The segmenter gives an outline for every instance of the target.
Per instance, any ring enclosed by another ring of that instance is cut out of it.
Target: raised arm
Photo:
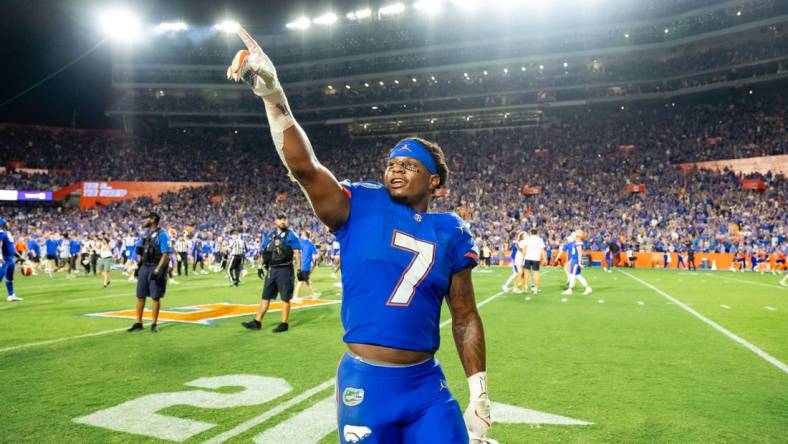
[[[278,80],[273,64],[257,43],[244,29],[240,27],[238,34],[248,49],[239,51],[227,71],[227,77],[236,81],[243,80],[251,86],[254,93],[263,99],[273,140],[278,154],[289,172],[291,179],[297,181],[306,195],[319,219],[331,229],[338,229],[347,219],[350,209],[350,202],[339,183],[332,173],[318,162],[307,136],[292,115],[287,99]]]

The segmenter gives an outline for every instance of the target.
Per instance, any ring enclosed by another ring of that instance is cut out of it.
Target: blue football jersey
[[[16,251],[13,238],[10,233],[0,229],[0,248],[3,260],[6,262],[13,261]]]
[[[573,242],[570,247],[569,253],[569,257],[571,262],[577,263],[581,260],[579,256],[580,250],[583,246],[583,242],[578,240],[578,241]]]
[[[451,276],[465,268],[477,266],[478,249],[466,223],[453,213],[421,213],[408,206],[395,203],[381,184],[373,182],[347,183],[341,184],[350,198],[350,213],[345,223],[336,233],[342,252],[341,266],[343,290],[342,321],[345,329],[344,342],[349,343],[362,343],[416,351],[435,351],[440,347],[439,320],[443,298],[448,293]]]

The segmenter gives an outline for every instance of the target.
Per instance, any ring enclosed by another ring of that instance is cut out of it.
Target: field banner
[[[535,195],[539,195],[541,192],[541,187],[537,186],[530,186],[526,185],[522,187],[522,194],[526,196]]]
[[[738,175],[745,175],[753,173],[759,173],[764,174],[770,171],[775,174],[788,174],[788,154],[780,155],[734,159],[676,164],[677,167],[685,171],[695,168],[700,169],[705,169],[722,171],[726,168],[734,172]]]
[[[84,209],[102,206],[121,201],[147,197],[151,198],[154,202],[158,202],[161,194],[168,192],[175,192],[185,188],[197,188],[212,185],[212,182],[152,182],[130,181],[107,181],[103,182],[93,181],[84,181],[81,187],[80,208]]]

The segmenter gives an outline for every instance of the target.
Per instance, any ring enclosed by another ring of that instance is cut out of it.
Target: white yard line
[[[769,306],[764,306],[764,308],[770,311],[777,311],[777,309],[773,307]]]
[[[718,324],[662,290],[647,282],[625,271],[621,270],[621,272],[629,277],[654,291],[690,313],[694,316],[734,341],[742,345],[760,357],[784,372],[788,374],[788,366],[763,350],[740,337]]]
[[[100,331],[92,333],[74,336],[60,338],[35,342],[13,346],[0,349],[0,353],[18,350],[40,346],[55,344],[72,340],[98,336],[126,330],[125,326],[124,328],[119,328]]]
[[[775,288],[784,290],[787,288],[777,285],[773,284],[769,284],[742,279],[738,279],[734,278],[715,275],[714,276],[721,279],[743,283],[748,284],[761,286],[771,288]]]
[[[334,385],[336,379],[332,378],[312,388],[311,388],[295,397],[239,425],[234,428],[215,437],[205,442],[204,444],[219,444],[224,442],[246,432],[251,429],[263,423],[272,417],[281,413],[291,407],[300,403],[322,391]]]

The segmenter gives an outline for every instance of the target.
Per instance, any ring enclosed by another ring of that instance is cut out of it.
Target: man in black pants
[[[230,286],[239,286],[240,280],[240,275],[244,265],[246,248],[245,241],[240,238],[237,230],[233,229],[231,232],[231,238],[229,243],[228,252],[230,258],[230,262],[228,272],[231,281]]]
[[[270,268],[266,277],[262,295],[262,300],[255,319],[242,323],[243,327],[253,330],[260,330],[263,317],[269,307],[270,301],[276,298],[277,292],[282,298],[282,322],[272,331],[276,333],[287,331],[289,326],[290,301],[292,297],[294,288],[294,273],[301,265],[300,242],[296,233],[289,229],[286,215],[280,213],[275,220],[276,229],[264,238],[263,247],[263,255],[265,264]]]
[[[687,252],[687,257],[688,261],[687,262],[688,270],[696,271],[694,252],[692,241],[688,241],[686,242]]]
[[[177,256],[177,274],[180,276],[188,276],[188,269],[189,265],[188,262],[189,244],[186,231],[184,232],[180,238],[176,241],[175,245],[175,249]],[[181,271],[183,265],[183,272]]]
[[[140,265],[138,271],[138,277],[136,294],[137,298],[136,311],[136,322],[126,331],[131,332],[143,330],[142,318],[147,296],[153,299],[152,307],[152,317],[151,332],[157,332],[157,322],[160,306],[160,299],[165,296],[169,262],[169,257],[172,252],[170,248],[169,237],[165,230],[161,230],[159,226],[160,216],[152,211],[144,220],[142,227],[146,229],[143,241]]]

